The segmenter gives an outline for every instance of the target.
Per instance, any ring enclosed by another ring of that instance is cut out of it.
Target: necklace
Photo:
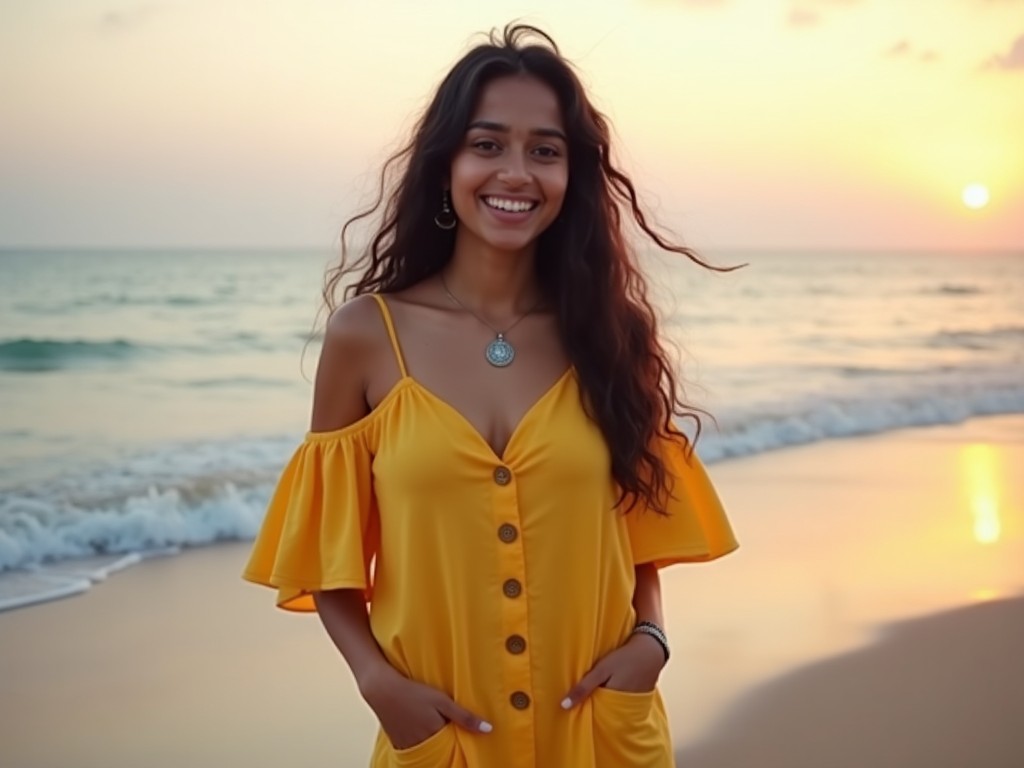
[[[490,328],[496,334],[496,338],[489,343],[485,350],[485,357],[490,364],[496,367],[506,367],[513,362],[516,352],[511,343],[506,339],[506,335],[524,318],[536,310],[541,304],[543,299],[541,299],[503,331],[496,328],[490,323],[482,318],[457,299],[448,287],[442,274],[439,273],[441,283],[448,297],[459,307],[470,314],[480,322]]]

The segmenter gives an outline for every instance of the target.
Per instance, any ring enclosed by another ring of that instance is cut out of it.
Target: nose
[[[501,181],[510,186],[515,187],[522,186],[530,182],[531,177],[527,165],[526,159],[522,153],[518,152],[510,152],[505,155],[506,161],[500,170],[498,176]]]

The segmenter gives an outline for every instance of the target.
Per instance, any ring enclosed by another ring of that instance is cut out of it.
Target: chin
[[[537,242],[537,238],[527,239],[520,238],[515,240],[509,239],[500,239],[486,240],[487,245],[494,250],[512,253],[516,253],[533,248]]]

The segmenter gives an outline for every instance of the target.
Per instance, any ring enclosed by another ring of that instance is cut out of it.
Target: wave
[[[782,408],[776,413],[754,413],[720,418],[721,431],[705,430],[698,441],[698,453],[708,463],[763,453],[779,449],[833,439],[876,434],[907,428],[959,423],[974,417],[1024,413],[1024,385],[1009,385],[965,391],[934,392],[926,395],[912,394],[875,399],[855,398],[844,400],[810,400],[801,406]]]
[[[120,503],[87,508],[54,506],[42,500],[16,496],[5,498],[0,505],[0,571],[22,569],[42,564],[90,556],[139,553],[173,547],[202,545],[220,541],[244,539],[254,536],[269,497],[270,485],[242,488],[226,482],[205,498],[197,498],[174,488],[160,490],[154,487],[143,495],[130,497]]]
[[[290,388],[295,385],[290,379],[244,376],[196,379],[182,383],[185,387],[204,389],[213,389],[226,388],[230,389],[242,387],[248,389],[254,388],[271,389],[277,388],[284,389]]]
[[[161,294],[151,295],[122,293],[124,294],[100,294],[82,297],[68,304],[69,308],[91,308],[107,306],[136,306],[140,307],[153,306],[192,307],[222,304],[227,302],[223,295],[211,296],[205,296],[186,294],[173,294],[169,295]]]
[[[29,338],[0,340],[0,371],[27,373],[42,373],[90,365],[113,364],[126,364],[144,356],[154,355],[181,354],[189,356],[220,356],[234,352],[269,352],[299,350],[289,336],[269,337],[248,333],[224,334],[210,339],[208,343],[181,343],[174,345],[163,345],[119,339],[92,341],[73,339],[45,339]],[[252,381],[237,381],[241,384],[256,383],[262,385],[280,386],[278,380],[257,379]],[[188,386],[207,386],[212,379],[199,382],[188,382]]]
[[[932,295],[979,295],[987,292],[979,286],[967,284],[946,283],[933,287],[922,289],[921,293]]]
[[[180,442],[94,466],[62,467],[59,473],[28,484],[0,489],[0,572],[35,567],[74,558],[135,553],[252,537],[263,514],[270,490],[295,443],[294,436]]]
[[[1024,341],[1024,326],[1010,325],[1006,326],[996,326],[992,328],[983,330],[975,329],[944,329],[930,336],[926,341],[926,345],[932,348],[952,348],[978,350],[991,349],[1006,342]]]
[[[122,339],[105,341],[63,340],[22,338],[0,341],[0,370],[23,372],[36,372],[57,370],[89,362],[119,362],[127,360],[140,353],[144,348],[129,341]]]

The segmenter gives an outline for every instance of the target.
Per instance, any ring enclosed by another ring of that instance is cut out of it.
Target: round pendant
[[[501,334],[487,346],[485,353],[487,359],[490,364],[497,367],[504,367],[509,365],[513,360],[515,356],[515,351],[511,344],[506,341]]]

